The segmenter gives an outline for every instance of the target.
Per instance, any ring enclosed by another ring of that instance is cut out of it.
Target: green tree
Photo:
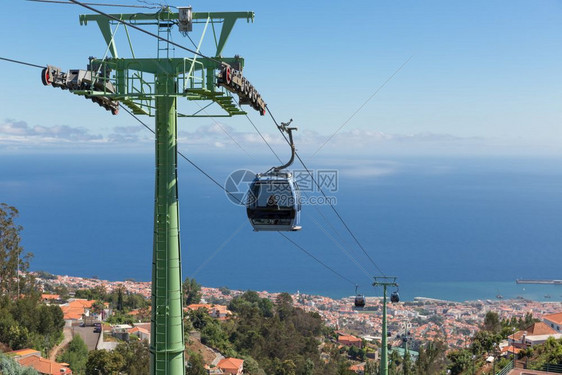
[[[41,270],[38,271],[35,271],[36,276],[42,279],[49,280],[56,280],[57,278],[58,277],[48,272]]]
[[[412,361],[409,352],[406,352],[403,358],[402,366],[403,372],[404,375],[411,375],[412,373]]]
[[[112,324],[126,324],[133,325],[135,321],[135,317],[131,316],[133,315],[124,314],[120,312],[116,312],[106,320],[107,323]]]
[[[187,364],[186,373],[186,375],[207,375],[208,373],[205,368],[202,356],[199,353],[189,352],[189,356]]]
[[[446,345],[441,341],[437,341],[433,342],[430,342],[425,345],[420,347],[418,358],[415,364],[415,371],[417,375],[438,374],[445,370],[446,366],[446,358],[445,354],[447,349]]]
[[[80,289],[75,292],[75,297],[89,300],[93,300],[106,301],[107,299],[107,292],[103,286],[99,285],[95,287],[90,289]]]
[[[59,295],[61,300],[66,300],[70,297],[68,288],[64,285],[59,285],[61,286],[57,286],[53,289],[53,293]]]
[[[276,299],[276,305],[277,313],[280,319],[283,320],[289,316],[291,311],[292,311],[293,307],[292,303],[293,303],[292,297],[288,294],[288,293],[284,292],[278,295]]]
[[[93,299],[92,296],[92,290],[88,289],[79,289],[75,291],[75,298],[91,300]]]
[[[305,375],[312,375],[314,374],[315,364],[311,359],[307,358],[305,363],[304,374]]]
[[[265,372],[260,368],[258,363],[255,359],[248,355],[240,357],[244,360],[243,370],[244,374],[253,375],[265,375]]]
[[[110,352],[105,350],[93,350],[88,353],[88,357],[86,365],[86,375],[111,375],[119,373],[123,368],[125,364],[124,358],[122,356],[119,352],[115,351]]]
[[[19,215],[18,210],[14,207],[10,206],[5,203],[0,203],[0,295],[6,295],[11,298],[18,297],[23,293],[27,293],[33,290],[34,279],[32,275],[27,273],[29,267],[29,263],[32,257],[32,253],[25,253],[20,244],[20,233],[23,229],[21,225],[16,224],[15,220]]]
[[[471,349],[473,354],[478,355],[491,352],[494,348],[495,345],[499,344],[502,338],[499,333],[494,333],[490,331],[486,330],[482,330],[477,332],[473,338]]]
[[[86,369],[86,365],[88,358],[88,349],[82,338],[78,335],[75,335],[72,340],[69,344],[67,350],[60,356],[59,361],[64,362],[69,364],[74,374],[81,375],[85,373]]]
[[[400,365],[402,361],[402,359],[396,350],[392,350],[390,353],[389,358],[388,372],[392,375],[398,375],[398,368]]]
[[[451,363],[449,366],[449,370],[451,371],[451,375],[457,375],[462,373],[471,366],[472,362],[472,354],[469,350],[463,349],[461,350],[456,350],[449,353],[447,357]]]
[[[201,298],[201,285],[197,283],[197,282],[194,278],[190,279],[191,278],[187,277],[184,282],[182,288],[183,286],[183,291],[185,298],[185,302],[187,306],[192,304],[196,304],[200,302]]]
[[[58,306],[49,306],[41,304],[35,295],[28,295],[16,300],[11,300],[6,296],[0,299],[0,341],[15,350],[25,347],[32,347],[45,353],[49,351],[52,347],[63,339],[62,330],[64,323],[62,311]]]
[[[105,305],[103,301],[101,300],[96,300],[92,305],[90,309],[91,312],[95,314],[101,314],[101,312],[105,309]]]
[[[124,305],[125,309],[130,310],[138,309],[147,308],[150,306],[150,302],[146,298],[139,294],[133,293],[129,294],[127,294],[124,299]]]
[[[364,375],[377,375],[378,373],[378,367],[376,362],[374,361],[367,361],[365,365]]]
[[[121,372],[131,375],[149,375],[150,359],[148,344],[146,340],[142,342],[136,341],[131,341],[127,343],[121,343],[116,347],[115,352],[119,353],[123,359],[123,367],[121,368]]]
[[[502,327],[501,328],[501,323],[499,317],[499,316],[496,312],[492,311],[488,311],[485,316],[483,327],[484,330],[487,331],[494,333],[499,333]]]
[[[187,315],[194,329],[201,330],[209,323],[212,318],[209,315],[206,309],[202,308],[200,308],[196,310],[190,310]]]
[[[118,293],[117,304],[116,308],[117,310],[122,312],[124,309],[123,298],[124,288],[122,285],[120,288],[119,286],[117,293]]]
[[[269,299],[265,298],[260,298],[258,294],[254,291],[247,291],[239,297],[232,299],[229,305],[229,310],[235,312],[242,314],[251,312],[251,307],[255,307],[261,311],[261,315],[265,317],[269,317],[273,316],[273,303]]]
[[[4,310],[0,310],[0,341],[14,350],[22,349],[30,344],[30,336],[29,332],[26,327],[21,327],[8,311]]]

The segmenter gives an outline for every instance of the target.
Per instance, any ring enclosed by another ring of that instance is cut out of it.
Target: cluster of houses
[[[121,341],[128,341],[133,338],[150,342],[151,323],[138,323],[133,326],[125,324],[111,325],[101,323],[113,313],[106,302],[104,306],[96,305],[96,300],[91,300],[72,298],[66,301],[61,300],[60,295],[50,294],[42,294],[43,302],[59,305],[64,315],[66,330],[78,326],[90,326],[93,334],[98,334],[95,349],[113,350],[118,345],[118,341],[105,341],[104,336],[112,336]],[[69,375],[73,373],[67,363],[59,363],[42,357],[40,352],[32,349],[24,349],[7,353],[22,366],[35,368],[40,374],[51,375]],[[236,358],[228,358],[218,355],[214,363],[205,367],[210,375],[242,375],[244,360]],[[194,304],[186,307],[184,311],[203,309],[207,310],[210,316],[223,321],[233,314],[225,306],[208,304]]]
[[[133,337],[143,340],[150,341],[151,323],[141,323],[133,325],[100,325],[104,320],[113,313],[108,304],[103,305],[95,304],[95,300],[75,299],[62,301],[58,295],[50,294],[43,294],[43,300],[47,303],[54,303],[59,305],[64,315],[66,327],[74,327],[78,325],[97,326],[100,334],[96,348],[111,350],[116,346],[117,342],[104,342],[104,333],[126,342]],[[535,323],[523,330],[515,332],[509,336],[507,340],[498,347],[499,354],[506,356],[516,355],[523,349],[544,343],[550,337],[557,339],[562,338],[562,312],[542,316],[542,321]],[[59,375],[73,374],[68,364],[56,362],[42,357],[40,352],[32,349],[23,349],[7,353],[23,366],[34,367],[40,374]],[[218,354],[212,364],[205,367],[210,375],[233,374],[238,375],[243,373],[244,360],[236,358],[225,358]],[[210,304],[194,304],[186,307],[185,311],[204,309],[208,312],[210,316],[220,320],[227,320],[232,314],[226,306]],[[348,347],[352,346],[361,349],[364,343],[363,339],[338,331],[337,344]],[[358,374],[362,374],[364,370],[364,363],[353,365],[351,369]]]
[[[42,298],[45,303],[50,303],[59,305],[63,313],[66,327],[87,322],[92,325],[94,321],[101,322],[102,317],[110,312],[107,306],[98,312],[94,312],[92,308],[96,301],[81,299],[71,299],[67,301],[63,301],[58,294],[43,294]],[[41,357],[41,352],[33,349],[22,349],[6,353],[22,366],[34,368],[39,374],[50,375],[71,375],[72,371],[67,363],[59,363],[50,359]]]
[[[507,345],[501,347],[501,354],[507,356],[515,354],[516,355],[523,349],[541,344],[547,341],[551,337],[557,339],[562,338],[562,313],[556,313],[554,314],[546,315],[542,317],[542,321],[534,323],[525,329],[515,332],[508,337]]]

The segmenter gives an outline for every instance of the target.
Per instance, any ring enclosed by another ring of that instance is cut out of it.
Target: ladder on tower
[[[157,39],[157,58],[161,59],[166,58],[174,57],[175,53],[175,48],[167,41],[172,41],[172,37],[171,30],[174,23],[170,18],[170,12],[164,10],[160,12],[161,19],[159,16],[158,23],[158,36],[161,37]],[[172,52],[172,56],[170,56],[170,51]]]

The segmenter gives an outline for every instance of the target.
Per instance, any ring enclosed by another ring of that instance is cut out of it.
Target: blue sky
[[[299,127],[298,142],[303,153],[311,156],[343,123],[347,123],[319,154],[363,153],[498,154],[520,155],[559,154],[561,140],[562,62],[562,1],[473,1],[469,2],[425,1],[283,2],[244,1],[230,2],[207,1],[192,4],[194,11],[228,11],[251,10],[256,14],[255,23],[238,22],[224,52],[225,57],[239,54],[246,58],[245,74],[258,89],[279,121],[292,118]],[[0,142],[4,150],[27,150],[41,148],[74,151],[99,148],[152,150],[151,136],[126,114],[112,116],[90,101],[41,85],[38,69],[1,62],[0,76],[4,88],[0,93]],[[2,56],[40,64],[54,64],[64,69],[85,67],[88,56],[103,57],[105,48],[96,25],[79,26],[78,15],[89,11],[73,5],[42,4],[17,0],[10,2],[1,16]],[[231,137],[244,148],[257,152],[268,151],[245,117],[216,120],[190,119],[180,121],[180,144],[194,151],[222,150],[228,152],[237,147]],[[250,116],[276,148],[284,146],[270,119],[251,112]],[[153,53],[157,43],[131,31],[138,53]],[[349,121],[350,117],[407,60],[406,65]],[[174,41],[187,45],[191,43],[176,32]],[[142,4],[132,0],[120,0],[124,4]],[[170,5],[187,5],[178,1],[169,1]],[[102,8],[106,11],[119,12],[116,8]],[[193,34],[195,40],[201,31],[196,29]],[[122,12],[135,11],[123,7]]]
[[[381,260],[382,267],[395,267],[394,245],[413,246],[419,257],[431,271],[435,244],[449,243],[443,236],[458,233],[484,239],[485,247],[465,242],[463,255],[474,259],[472,249],[505,248],[501,238],[485,236],[499,227],[498,236],[515,233],[529,241],[519,241],[521,251],[537,246],[550,256],[558,233],[555,194],[540,193],[557,187],[560,163],[522,159],[531,156],[560,156],[562,108],[562,1],[349,1],[345,2],[321,1],[253,1],[192,3],[194,11],[255,11],[255,23],[238,22],[224,52],[225,57],[239,54],[246,59],[244,74],[253,82],[279,121],[293,118],[299,129],[295,137],[301,155],[310,168],[338,168],[344,181],[337,206],[358,236]],[[57,205],[51,186],[85,192],[47,173],[47,182],[27,179],[34,175],[12,162],[14,153],[89,153],[142,152],[151,160],[153,136],[124,112],[115,117],[88,100],[42,85],[38,69],[0,61],[0,165],[9,167],[0,183],[7,201],[22,207],[24,226],[34,234],[29,212],[39,218],[35,230],[42,227],[41,220],[52,221],[52,208]],[[0,16],[1,57],[59,66],[64,69],[85,68],[89,56],[103,57],[105,46],[96,25],[79,26],[78,15],[87,12],[78,6],[47,4],[10,0]],[[244,116],[223,119],[182,119],[179,123],[179,149],[222,183],[234,167],[261,171],[278,163],[247,120]],[[249,116],[283,159],[289,152],[270,119],[249,110]],[[187,238],[203,226],[216,226],[216,211],[208,210],[209,223],[201,224],[199,215],[183,215],[184,220],[198,220],[183,226]],[[303,213],[305,245],[318,250],[311,208]],[[157,42],[131,31],[138,55],[153,56]],[[450,156],[485,156],[472,167],[483,174],[477,174]],[[151,211],[152,183],[132,205],[149,203],[146,213]],[[69,163],[93,162],[106,175],[106,164],[94,158],[69,158]],[[231,235],[234,228],[220,227],[213,250]],[[486,223],[496,221],[479,232],[466,232],[466,222]],[[40,253],[47,254],[52,242],[35,233]],[[80,204],[68,206],[77,216],[90,211],[79,196]],[[181,191],[184,207],[204,198]],[[198,173],[185,163],[180,162],[180,179]],[[506,210],[490,211],[489,202],[501,202],[521,216]],[[373,197],[374,211],[362,210],[363,197]],[[142,233],[151,234],[152,216],[137,215],[149,229]],[[443,174],[452,177],[435,186],[424,184]],[[103,189],[94,189],[103,203],[114,202]],[[65,190],[59,196],[63,205],[77,198]],[[515,189],[511,194],[485,195],[486,189],[496,192],[506,188]],[[504,180],[501,170],[527,171]],[[93,221],[72,220],[87,229],[98,224]],[[489,156],[517,156],[507,161],[490,161]],[[227,201],[217,188],[217,205],[223,208]],[[438,228],[440,218],[453,227],[452,232]],[[472,217],[455,207],[477,207]],[[410,238],[387,228],[408,228]],[[344,124],[342,130],[327,143],[317,155],[313,154]],[[176,33],[173,40],[189,46],[190,42]],[[112,228],[99,237],[105,240],[116,234]],[[67,160],[39,158],[37,169],[50,160]],[[437,193],[451,191],[456,194],[445,199]],[[71,245],[83,243],[85,236],[78,235]],[[45,215],[35,212],[35,202],[44,209]],[[114,0],[119,3],[142,4],[134,0]],[[224,217],[224,222],[238,226],[238,221]],[[200,175],[205,184],[201,188],[216,189]],[[243,218],[243,211],[233,211],[232,217]],[[444,205],[442,211],[433,209],[435,203]],[[425,241],[426,249],[419,252],[420,241]],[[196,28],[193,34],[195,40],[202,31]],[[431,227],[427,235],[420,223]],[[366,191],[359,195],[355,183]],[[127,176],[117,183],[131,183]],[[468,185],[475,194],[465,194]],[[187,5],[175,0],[170,5]],[[397,214],[390,221],[387,212]],[[203,53],[212,53],[206,44]],[[396,196],[392,202],[384,194]]]

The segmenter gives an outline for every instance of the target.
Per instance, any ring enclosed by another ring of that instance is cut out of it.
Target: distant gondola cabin
[[[366,301],[364,296],[362,295],[357,295],[355,298],[354,304],[356,308],[361,308],[365,307]]]

